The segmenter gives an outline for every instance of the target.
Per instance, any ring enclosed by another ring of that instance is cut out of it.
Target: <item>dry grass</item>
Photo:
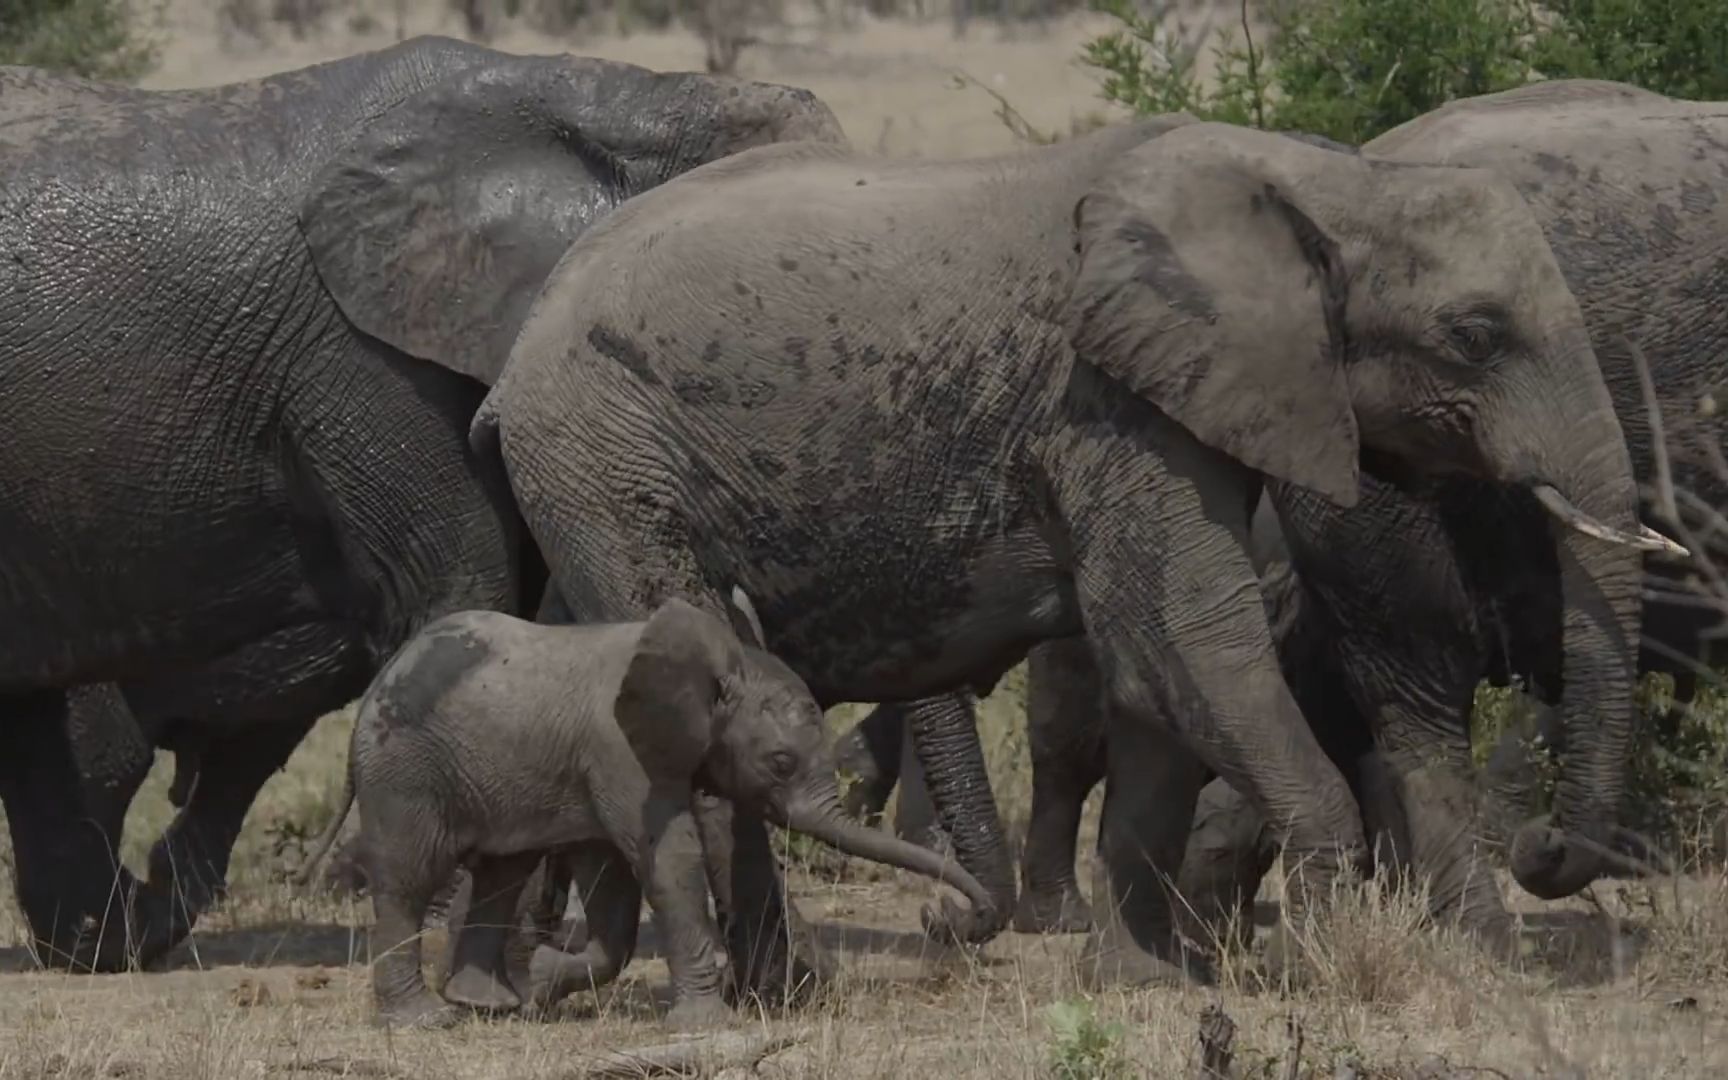
[[[1468,1066],[1508,1076],[1699,1077],[1728,1073],[1728,879],[1689,878],[1599,889],[1594,904],[1530,905],[1526,931],[1541,958],[1517,973],[1490,965],[1461,940],[1423,927],[1421,894],[1377,885],[1341,895],[1330,922],[1312,930],[1317,976],[1297,992],[1263,988],[1249,956],[1226,957],[1218,989],[1085,993],[1076,970],[1079,939],[1006,935],[976,956],[934,951],[917,932],[917,910],[932,890],[919,878],[856,868],[842,876],[800,868],[795,877],[798,901],[840,953],[843,975],[819,1006],[788,1016],[739,1015],[739,1028],[801,1035],[801,1041],[760,1064],[765,1077],[1045,1077],[1069,1047],[1052,1030],[1051,1006],[1066,1002],[1109,1032],[1130,1076],[1193,1077],[1198,1067],[1197,1019],[1207,1005],[1218,1002],[1236,1022],[1235,1076],[1393,1077],[1495,1075],[1441,1070]],[[279,880],[300,855],[297,837],[316,831],[332,810],[350,713],[329,716],[263,794],[242,838],[232,897],[160,973],[75,977],[30,971],[15,912],[0,908],[0,1015],[0,1078],[355,1076],[536,1080],[580,1076],[585,1055],[661,1041],[666,973],[653,948],[598,1002],[578,994],[553,1022],[478,1022],[444,1033],[386,1033],[368,1024],[367,907],[296,897]],[[1028,782],[1016,680],[1010,680],[982,711],[993,780],[1018,830]],[[134,866],[166,814],[164,770],[151,781],[129,824],[126,849]],[[1262,897],[1262,918],[1279,895],[1276,874]],[[441,954],[441,933],[430,930],[429,955]],[[858,715],[841,708],[836,727]]]

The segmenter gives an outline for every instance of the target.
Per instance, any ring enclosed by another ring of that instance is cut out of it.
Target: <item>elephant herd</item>
[[[1316,908],[1338,878],[1390,857],[1430,880],[1434,907],[1502,948],[1514,930],[1485,858],[1494,834],[1471,763],[1467,711],[1478,680],[1522,678],[1552,708],[1560,766],[1553,810],[1507,833],[1513,875],[1538,897],[1565,897],[1613,870],[1638,672],[1673,670],[1686,696],[1711,615],[1687,589],[1681,526],[1648,511],[1658,429],[1695,520],[1723,504],[1713,397],[1728,331],[1728,120],[1715,108],[1605,82],[1559,81],[1453,103],[1358,148],[1168,115],[994,158],[898,161],[856,153],[823,103],[790,87],[424,38],[328,64],[213,90],[149,92],[0,67],[0,711],[0,772],[21,907],[43,964],[106,972],[158,961],[218,898],[245,810],[318,717],[365,693],[348,769],[380,931],[412,940],[435,888],[460,864],[474,883],[445,999],[466,1008],[513,1008],[531,989],[603,982],[629,959],[644,896],[671,951],[677,1021],[712,1020],[723,990],[792,999],[831,970],[787,892],[764,822],[800,827],[850,852],[940,877],[966,895],[925,910],[930,934],[980,944],[1003,930],[1086,930],[1085,968],[1099,982],[1144,984],[1205,974],[1177,925],[1178,889],[1239,905],[1274,849],[1290,858],[1287,910]],[[1035,808],[1018,876],[985,775],[970,701],[1027,658]],[[840,748],[870,805],[914,759],[953,861],[843,819],[820,711],[847,701],[883,703]],[[174,818],[139,881],[116,858],[121,821],[158,748],[175,754]],[[524,951],[496,927],[573,882],[591,915],[585,947]],[[448,1019],[399,953],[374,972],[387,1018]],[[1106,795],[1090,906],[1073,878],[1080,801],[1102,779]],[[1278,926],[1267,963],[1301,965],[1300,939]]]

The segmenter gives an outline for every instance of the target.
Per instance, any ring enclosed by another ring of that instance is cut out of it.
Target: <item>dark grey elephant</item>
[[[1461,478],[1403,488],[1368,478],[1360,504],[1346,511],[1289,484],[1268,485],[1308,602],[1312,639],[1303,666],[1319,676],[1292,686],[1315,727],[1359,744],[1368,735],[1384,770],[1380,818],[1406,831],[1402,847],[1428,883],[1437,908],[1496,938],[1508,932],[1504,907],[1479,854],[1508,835],[1502,811],[1525,798],[1515,769],[1490,768],[1488,809],[1470,775],[1467,713],[1478,679],[1522,677],[1551,707],[1549,737],[1562,756],[1554,816],[1511,834],[1511,866],[1522,887],[1543,898],[1568,895],[1599,875],[1637,872],[1661,862],[1617,824],[1632,710],[1620,705],[1635,671],[1671,671],[1681,700],[1690,699],[1713,610],[1685,593],[1683,564],[1652,559],[1641,620],[1610,632],[1583,627],[1597,646],[1574,651],[1580,619],[1565,585],[1568,562],[1548,545],[1531,541],[1544,509],[1522,491]],[[1712,510],[1728,502],[1711,454],[1721,444],[1722,420],[1708,405],[1721,382],[1728,327],[1720,317],[1718,254],[1728,246],[1728,129],[1716,105],[1676,101],[1610,82],[1560,81],[1456,103],[1375,140],[1363,152],[1412,162],[1443,161],[1492,169],[1514,184],[1532,208],[1581,307],[1640,481],[1653,480],[1652,428],[1632,349],[1645,355],[1663,418],[1686,524],[1700,533]],[[1072,863],[1072,837],[1061,811],[1033,824],[1025,869],[1026,884],[1049,905],[1064,894],[1052,885]],[[1095,709],[1087,680],[1034,659],[1034,698],[1069,697],[1059,708],[1080,715]],[[1077,752],[1043,770],[1054,779],[1070,774],[1087,759]],[[1184,881],[1200,892],[1206,872],[1184,870]],[[1085,792],[1069,784],[1059,802],[1076,804]],[[1073,689],[1036,688],[1051,676]],[[1645,503],[1651,525],[1672,529]]]
[[[244,808],[315,717],[357,696],[382,660],[426,620],[459,608],[532,612],[545,572],[495,461],[473,456],[465,433],[543,278],[571,240],[620,201],[690,167],[764,141],[842,138],[830,112],[804,91],[562,56],[517,57],[443,39],[418,39],[389,49],[245,84],[188,92],[142,91],[0,68],[0,284],[0,487],[0,714],[0,788],[10,819],[21,904],[45,962],[107,971],[161,954],[217,891]],[[137,741],[108,689],[68,728],[67,688],[104,683],[117,685],[150,730],[188,754],[187,805],[153,856],[148,887],[113,869],[118,816],[139,779]],[[81,796],[81,776],[98,793],[95,828]]]
[[[687,595],[718,611],[732,581],[756,599],[770,643],[823,702],[922,699],[989,684],[1038,642],[1086,634],[1109,699],[1111,784],[1104,817],[1105,902],[1088,954],[1102,979],[1164,978],[1177,956],[1167,886],[1180,860],[1195,795],[1208,769],[1247,793],[1305,865],[1291,895],[1304,902],[1365,853],[1356,801],[1309,731],[1279,671],[1248,550],[1249,516],[1265,476],[1308,486],[1348,506],[1358,499],[1362,463],[1395,477],[1453,470],[1540,491],[1569,527],[1554,544],[1566,567],[1566,601],[1587,616],[1567,648],[1592,646],[1636,617],[1639,535],[1631,466],[1579,312],[1529,211],[1509,184],[1477,169],[1389,166],[1270,134],[1170,118],[1114,128],[1048,148],[968,162],[887,162],[813,144],[763,148],[693,171],[633,200],[572,246],[548,282],[473,430],[477,447],[502,453],[517,500],[561,591],[581,621],[638,618],[666,595]],[[976,913],[948,911],[932,921],[965,936]]]

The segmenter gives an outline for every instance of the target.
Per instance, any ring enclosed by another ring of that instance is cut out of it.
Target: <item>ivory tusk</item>
[[[1534,485],[1533,492],[1544,508],[1560,522],[1580,533],[1610,543],[1650,552],[1659,552],[1681,558],[1689,557],[1688,549],[1640,523],[1638,534],[1628,533],[1608,526],[1590,517],[1576,507],[1551,485]]]

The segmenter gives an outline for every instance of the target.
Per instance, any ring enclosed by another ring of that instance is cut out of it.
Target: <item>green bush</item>
[[[1728,98],[1728,6],[1721,0],[1551,0],[1538,10],[1526,0],[1290,0],[1268,11],[1272,32],[1256,48],[1230,30],[1200,41],[1136,11],[1131,0],[1095,0],[1098,9],[1116,17],[1122,27],[1086,44],[1081,59],[1104,72],[1102,95],[1142,114],[1184,110],[1205,119],[1311,132],[1356,145],[1456,98],[1498,91],[1541,78],[1583,77],[1611,79],[1682,97]],[[1208,45],[1218,65],[1210,85],[1198,78],[1197,60]]]
[[[1722,0],[1547,0],[1543,7],[1555,17],[1551,27],[1536,42],[1531,56],[1536,69],[1553,76],[1600,78],[1629,83],[1667,95],[1696,100],[1728,99],[1728,5]]]
[[[126,0],[0,0],[0,64],[33,66],[95,79],[129,81],[148,71],[155,61],[154,47],[142,37],[136,16]]]

